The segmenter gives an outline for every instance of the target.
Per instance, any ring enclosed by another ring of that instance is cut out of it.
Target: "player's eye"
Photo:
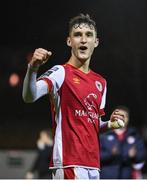
[[[93,35],[93,33],[92,32],[88,32],[87,35],[87,37],[92,37]]]
[[[79,32],[75,32],[73,35],[76,37],[81,36],[81,33]]]

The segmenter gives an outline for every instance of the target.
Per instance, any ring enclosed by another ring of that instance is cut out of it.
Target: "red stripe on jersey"
[[[64,174],[64,179],[69,179],[74,180],[75,179],[74,168],[65,168],[64,170],[63,168]]]
[[[50,80],[47,78],[44,77],[39,79],[40,80],[45,80],[43,81],[47,82],[48,86],[48,90],[50,93],[53,87],[53,85],[51,81],[52,80]]]

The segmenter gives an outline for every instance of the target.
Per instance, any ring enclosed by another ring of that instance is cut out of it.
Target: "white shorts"
[[[79,179],[83,180],[82,179],[86,180],[84,179],[91,180],[89,179],[99,180],[100,178],[100,174],[98,170],[96,169],[92,169],[80,167],[68,167],[70,168],[66,168],[54,169],[53,172],[53,179],[76,179],[74,180]]]

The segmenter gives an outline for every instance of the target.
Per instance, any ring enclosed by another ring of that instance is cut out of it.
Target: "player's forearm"
[[[25,102],[30,103],[35,101],[36,99],[36,90],[37,92],[36,87],[36,83],[37,73],[37,69],[33,69],[29,66],[31,65],[28,65],[27,73],[26,73],[23,84],[23,91],[22,95]]]

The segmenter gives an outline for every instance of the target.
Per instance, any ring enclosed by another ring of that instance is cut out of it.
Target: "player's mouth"
[[[84,51],[88,49],[87,46],[81,46],[78,48],[82,51]]]

